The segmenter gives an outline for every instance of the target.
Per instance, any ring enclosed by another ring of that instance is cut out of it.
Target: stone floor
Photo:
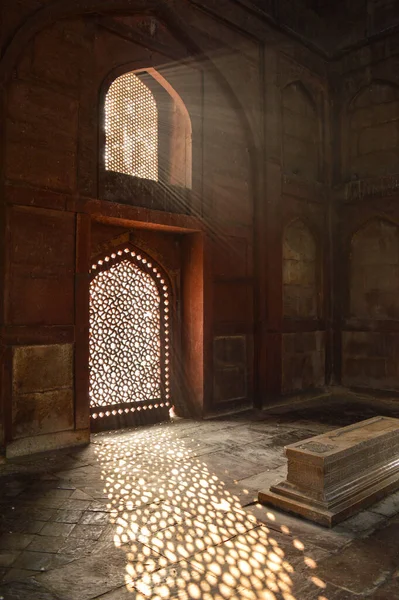
[[[285,477],[284,445],[378,414],[399,415],[395,405],[367,405],[354,401],[322,398],[319,403],[282,407],[256,415],[234,417],[204,422],[180,421],[140,429],[95,435],[89,447],[55,452],[13,460],[0,467],[0,600],[101,600],[151,599],[342,600],[365,598],[384,600],[399,598],[399,492],[332,530],[327,530],[255,503],[257,491]]]

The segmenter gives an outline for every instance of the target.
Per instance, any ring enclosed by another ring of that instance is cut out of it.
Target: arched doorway
[[[170,359],[171,329],[170,321],[171,291],[167,276],[153,260],[137,249],[126,247],[102,257],[92,266],[90,289],[90,322],[89,387],[91,426],[92,432],[163,420],[167,419],[170,405]]]

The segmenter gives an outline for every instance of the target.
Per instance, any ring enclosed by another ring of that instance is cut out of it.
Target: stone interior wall
[[[350,316],[358,319],[381,320],[399,320],[399,228],[394,223],[378,219],[372,219],[352,237],[350,263]]]
[[[346,179],[350,181],[380,176],[385,176],[396,172],[399,161],[399,87],[386,83],[382,83],[373,81],[354,98],[348,110],[348,151]]]
[[[6,442],[56,433],[60,444],[70,430],[80,432],[89,428],[87,383],[88,345],[88,272],[92,252],[104,243],[96,219],[101,216],[117,227],[116,238],[127,231],[132,242],[160,255],[161,264],[173,257],[170,271],[177,281],[183,260],[181,247],[157,229],[161,228],[182,234],[203,229],[207,232],[207,260],[204,339],[207,380],[204,387],[202,412],[238,399],[235,386],[225,387],[220,396],[213,396],[213,337],[242,336],[246,345],[253,333],[253,184],[250,173],[250,134],[244,126],[245,119],[228,88],[241,73],[247,73],[247,87],[242,98],[259,124],[259,73],[250,66],[258,51],[257,44],[247,42],[243,49],[241,36],[234,34],[231,55],[214,56],[219,69],[226,72],[224,79],[204,60],[180,61],[191,53],[157,18],[124,16],[120,10],[118,16],[78,16],[47,23],[20,48],[11,79],[7,81],[3,143],[5,167],[2,171],[7,231],[5,237],[8,267],[4,275],[5,302],[2,317],[2,347],[7,380],[2,387],[1,418],[7,420]],[[132,68],[156,68],[182,99],[191,118],[193,171],[191,188],[135,180],[115,181],[107,188],[102,177],[101,123],[104,82],[125,63],[128,55]],[[30,0],[21,0],[17,16],[7,0],[1,32],[9,24],[7,35],[33,11]],[[187,28],[194,21],[193,44],[206,45],[210,18],[197,16],[186,6]],[[252,403],[250,361],[239,357],[244,385],[240,387],[239,399],[248,406]],[[137,231],[136,220],[152,223],[152,232]],[[208,43],[217,50],[224,44],[215,36]],[[231,295],[239,298],[239,306],[231,302],[227,311],[223,309]],[[27,357],[40,366],[32,375]],[[54,377],[46,379],[46,372],[55,370]],[[231,38],[230,27],[221,36]]]
[[[271,395],[317,387],[330,382],[397,388],[397,377],[390,354],[398,333],[396,227],[399,222],[398,122],[399,88],[397,36],[375,37],[394,15],[394,2],[348,3],[349,27],[339,21],[339,11],[303,0],[257,3],[261,11],[247,12],[239,3],[230,3],[222,22],[213,15],[224,7],[181,2],[173,20],[129,13],[131,2],[115,2],[119,12],[112,14],[113,0],[100,14],[62,16],[67,3],[4,0],[0,7],[0,44],[7,49],[0,64],[0,78],[6,92],[2,117],[1,288],[4,292],[1,319],[2,395],[0,417],[7,442],[21,437],[87,430],[88,272],[92,249],[102,246],[97,223],[120,228],[115,237],[136,231],[138,221],[182,235],[182,248],[188,248],[186,235],[197,233],[195,268],[204,272],[186,288],[202,292],[198,305],[203,314],[200,344],[204,359],[204,374],[197,378],[205,414],[238,405],[264,404]],[[102,102],[105,82],[118,74],[128,58],[131,69],[156,68],[183,100],[192,121],[192,189],[103,175],[101,133]],[[17,48],[11,43],[17,27],[23,24],[26,37],[20,34]],[[287,31],[294,29],[314,45],[302,44]],[[46,381],[47,368],[53,370],[62,361],[55,380]],[[41,364],[33,378],[26,356]],[[150,247],[159,243],[148,232],[142,241]],[[41,21],[41,7],[48,12],[37,31],[28,29]],[[271,28],[262,10],[280,26]],[[248,36],[239,33],[244,21]],[[182,250],[179,261],[188,261]]]
[[[242,402],[247,397],[248,375],[248,362],[245,336],[222,336],[214,338],[214,397],[217,404],[231,401],[231,399]]]
[[[317,249],[315,241],[311,233],[303,222],[296,220],[286,227],[283,240],[283,302],[284,316],[291,318],[316,318],[318,314],[319,286]]]
[[[335,380],[345,385],[383,390],[395,390],[399,388],[398,354],[399,332],[399,242],[398,234],[399,212],[398,208],[399,176],[399,78],[396,67],[399,50],[397,40],[394,36],[372,42],[363,50],[354,50],[336,63],[332,73],[333,97],[337,107],[335,124],[339,132],[334,160],[336,168],[333,192],[336,219],[333,232],[336,248],[334,307],[336,327]],[[393,11],[395,3],[375,3],[376,13],[384,20],[390,14],[394,26]]]
[[[286,86],[282,77],[281,103],[282,107],[281,133],[282,137],[282,226],[282,262],[281,267],[282,277],[281,286],[282,296],[281,379],[279,383],[281,393],[289,393],[322,387],[325,382],[325,318],[326,308],[323,293],[323,275],[329,250],[325,234],[326,226],[325,167],[327,153],[325,136],[325,103],[326,92],[322,75],[297,79],[297,70],[291,62],[281,61],[280,66],[289,82]]]
[[[74,429],[74,401],[73,346],[69,344],[21,346],[15,348],[13,354],[13,393],[12,397],[13,411],[13,439],[42,434]]]
[[[311,321],[316,322],[320,311],[321,282],[320,275],[320,258],[317,246],[313,236],[306,225],[300,219],[289,223],[285,229],[283,241],[283,307],[285,323],[294,324],[300,320],[311,325]],[[325,336],[323,331],[306,331],[306,326],[304,331],[283,334],[282,349],[282,389],[284,393],[322,387],[325,382]]]
[[[319,124],[315,106],[310,95],[302,83],[297,81],[292,83],[285,87],[282,93],[283,117],[283,150],[284,174],[299,176],[304,180],[317,181],[319,177]]]
[[[390,332],[356,331],[345,331],[342,335],[343,369],[343,376],[342,380],[344,385],[362,388],[371,388],[377,390],[399,390],[399,334]]]
[[[295,333],[284,333],[282,346],[283,362],[282,389],[283,393],[288,393],[318,388],[322,388],[325,384],[325,336],[324,332],[318,331],[317,332]]]
[[[393,223],[379,219],[372,219],[353,236],[351,247],[349,288],[350,298],[349,310],[351,319],[357,322],[364,319],[363,328],[375,329],[371,331],[353,331],[343,333],[343,382],[347,385],[362,386],[366,383],[369,387],[388,389],[399,389],[399,363],[398,359],[399,341],[399,334],[388,330],[399,320],[399,228]],[[388,331],[375,331],[376,327],[385,325]]]
[[[340,0],[339,4],[333,1],[297,0],[280,0],[276,3],[272,0],[252,0],[257,8],[267,15],[267,18],[284,29],[293,31],[329,56],[342,52],[352,46],[360,45],[368,39],[382,34],[390,28],[391,31],[399,25],[399,0]]]
[[[74,394],[73,333],[75,293],[74,279],[75,275],[75,216],[65,211],[48,210],[14,206],[8,213],[10,233],[8,280],[9,297],[5,307],[5,320],[13,332],[12,363],[8,368],[12,371],[12,430],[14,439],[30,435],[68,430],[74,427]]]

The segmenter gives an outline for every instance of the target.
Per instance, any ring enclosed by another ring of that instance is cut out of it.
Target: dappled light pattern
[[[96,451],[101,467],[111,518],[115,528],[114,543],[126,553],[126,589],[132,593],[134,598],[186,598],[216,600],[237,598],[273,600],[302,600],[294,595],[293,587],[294,567],[286,557],[287,546],[299,554],[302,567],[314,568],[316,563],[301,553],[306,549],[299,539],[293,541],[288,535],[285,547],[275,538],[282,535],[259,523],[241,507],[239,498],[229,491],[229,484],[220,480],[195,453],[195,449],[177,437],[173,425],[167,429],[159,427],[134,433],[122,432],[113,436],[96,438]]]
[[[92,266],[93,277],[90,288],[90,401],[92,409],[98,409],[98,413],[92,411],[93,419],[112,411],[117,412],[117,404],[123,404],[124,408],[119,410],[137,410],[137,404],[152,401],[161,403],[170,397],[169,378],[169,294],[166,282],[157,268],[143,256],[129,249],[124,249],[105,257]]]

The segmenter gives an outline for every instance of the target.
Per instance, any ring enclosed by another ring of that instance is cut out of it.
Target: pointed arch
[[[168,278],[161,268],[142,252],[128,245],[100,258],[92,265],[90,291],[90,351],[89,360],[90,382],[89,390],[91,418],[94,430],[105,429],[108,423],[115,427],[115,420],[124,420],[124,426],[134,414],[153,409],[163,414],[171,404],[170,364],[171,324],[170,320],[171,290]]]

